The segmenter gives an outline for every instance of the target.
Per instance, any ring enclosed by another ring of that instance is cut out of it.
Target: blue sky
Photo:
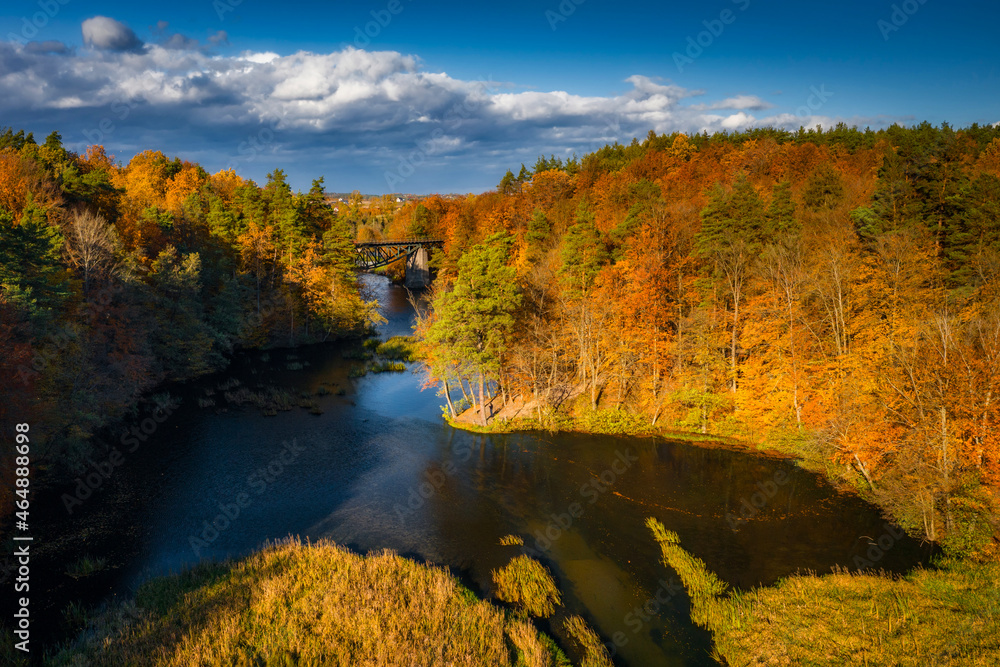
[[[769,125],[791,128],[840,122],[875,127],[926,120],[960,125],[1000,122],[1000,41],[994,36],[1000,11],[993,2],[883,2],[799,3],[758,0],[719,0],[709,3],[654,3],[600,0],[491,3],[481,6],[419,0],[378,0],[356,3],[265,3],[260,0],[176,0],[170,4],[68,0],[5,3],[0,15],[0,124],[33,130],[40,137],[57,128],[74,151],[99,142],[124,161],[146,147],[200,162],[211,171],[229,167],[260,182],[274,166],[286,170],[295,188],[307,189],[312,178],[324,175],[329,189],[373,192],[477,192],[494,187],[506,168],[533,163],[538,154],[579,155],[609,141],[644,137],[649,130],[695,132]]]

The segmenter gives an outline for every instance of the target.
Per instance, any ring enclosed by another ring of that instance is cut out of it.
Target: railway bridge
[[[417,288],[429,286],[430,276],[428,264],[430,248],[443,246],[443,240],[427,238],[409,238],[355,243],[356,255],[356,266],[362,270],[371,270],[388,266],[405,258],[405,283],[407,287]]]

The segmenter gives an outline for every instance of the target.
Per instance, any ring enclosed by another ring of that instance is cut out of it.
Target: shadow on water
[[[50,627],[57,627],[60,610],[76,599],[92,604],[111,595],[127,595],[146,577],[175,572],[200,560],[242,556],[268,541],[293,536],[312,539],[329,538],[361,552],[389,548],[416,559],[448,567],[481,597],[492,594],[491,573],[523,550],[542,560],[552,571],[564,594],[564,613],[581,613],[615,649],[619,665],[711,665],[709,637],[690,623],[686,599],[643,523],[651,515],[679,534],[683,544],[729,584],[742,588],[765,585],[798,571],[828,572],[834,565],[852,568],[887,529],[876,507],[837,492],[822,479],[777,459],[662,440],[564,434],[478,435],[452,429],[441,421],[441,400],[432,389],[421,391],[418,370],[350,378],[341,343],[241,355],[227,372],[184,385],[178,392],[183,404],[123,461],[92,496],[68,514],[59,490],[36,499],[40,517],[38,570]],[[252,408],[222,409],[221,388],[236,378],[242,386],[275,385],[295,396],[309,394],[323,412],[318,416],[297,407],[268,418]],[[367,277],[388,316],[381,337],[408,333],[413,315],[404,291],[381,278]],[[900,573],[927,559],[917,542],[903,538],[877,559],[877,568]],[[80,581],[64,575],[68,563],[84,554],[107,559],[109,570]],[[523,537],[524,547],[499,546],[508,533]],[[559,615],[547,627],[560,637]],[[213,391],[216,405],[198,406]]]

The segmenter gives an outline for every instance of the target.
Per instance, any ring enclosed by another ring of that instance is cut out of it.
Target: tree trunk
[[[457,416],[455,409],[450,396],[450,388],[447,379],[443,379],[442,382],[445,396],[448,408],[453,420]]]
[[[739,315],[739,305],[740,299],[738,295],[734,294],[734,302],[733,327],[731,339],[731,391],[735,393],[737,390],[737,355],[736,351],[737,347],[737,334]]]
[[[794,320],[791,296],[789,294],[788,298],[789,328],[789,344],[792,361],[793,397],[793,402],[796,418],[797,427],[800,433],[804,430],[801,419],[801,406],[799,400],[799,392],[794,332]]]
[[[484,428],[487,426],[486,405],[484,398],[485,382],[484,376],[481,372],[479,375],[479,394],[480,406],[481,424]]]
[[[854,455],[854,459],[858,469],[862,474],[866,480],[870,488],[873,492],[875,490],[875,486],[866,467],[855,453]]]

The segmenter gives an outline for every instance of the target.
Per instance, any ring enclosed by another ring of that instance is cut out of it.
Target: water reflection
[[[297,392],[316,392],[320,385],[344,387],[344,394],[315,398],[324,412],[317,417],[299,409],[267,418],[247,409],[220,413],[199,408],[193,397],[219,377],[192,384],[179,413],[122,467],[102,497],[92,501],[70,529],[51,497],[52,536],[74,533],[63,543],[106,556],[116,567],[90,596],[94,598],[109,590],[125,593],[146,577],[176,570],[202,559],[244,555],[267,541],[293,535],[311,539],[330,538],[363,552],[387,547],[419,559],[448,566],[481,595],[490,595],[491,570],[505,565],[520,549],[498,545],[503,535],[521,535],[526,549],[550,567],[565,595],[565,612],[583,614],[607,641],[617,638],[620,665],[711,665],[709,637],[688,622],[686,599],[660,558],[643,520],[654,515],[726,582],[741,588],[767,584],[797,571],[849,566],[884,529],[878,510],[851,497],[839,495],[827,483],[780,460],[653,439],[625,439],[574,434],[485,436],[453,430],[441,422],[440,398],[431,390],[419,391],[423,379],[416,373],[374,375],[352,380],[337,345],[247,355],[225,375],[250,384],[264,380]],[[408,334],[412,316],[403,290],[369,278],[387,310],[382,336]],[[903,539],[877,565],[900,572],[920,560],[915,542]],[[210,541],[205,526],[234,505],[240,509]],[[261,475],[294,440],[297,454],[265,477]],[[54,600],[72,595],[64,584],[52,585]],[[289,371],[286,361],[291,354],[306,367]]]

